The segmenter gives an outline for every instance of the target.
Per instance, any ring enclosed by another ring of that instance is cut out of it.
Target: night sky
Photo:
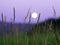
[[[27,23],[28,21],[28,17],[26,21],[24,21],[24,18],[27,14],[29,7],[30,9],[31,14],[33,12],[41,13],[40,18],[40,22],[41,22],[49,18],[57,18],[60,17],[60,0],[0,0],[0,21],[1,19],[2,21],[1,16],[2,11],[5,17],[6,15],[6,21],[8,22],[12,21],[10,20],[13,19],[13,8],[17,9],[16,10],[16,18],[15,22],[18,23]],[[31,23],[36,23],[37,19],[38,18],[35,19],[31,18]],[[56,13],[56,17],[54,15],[53,10],[53,6],[55,9]]]

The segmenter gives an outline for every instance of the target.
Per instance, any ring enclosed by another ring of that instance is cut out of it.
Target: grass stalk
[[[37,24],[39,24],[40,16],[40,12],[38,18],[37,22],[36,33],[36,43],[35,41],[36,45],[37,45],[37,41],[38,35],[40,32],[39,28],[41,27]]]
[[[25,22],[26,20],[29,15],[30,9],[29,7],[27,14],[24,19]]]
[[[53,5],[53,12],[54,14],[52,15],[56,16],[56,11]]]
[[[24,19],[25,22],[28,16],[29,16],[29,20],[28,25],[30,25],[31,17],[30,9],[29,7],[27,14]],[[28,43],[28,32],[26,32],[27,38],[27,45],[28,45],[29,41]],[[29,14],[30,12],[30,16]],[[25,27],[24,28],[25,30]]]
[[[15,22],[16,15],[15,14],[15,8],[13,8],[13,12],[14,22]]]
[[[6,45],[8,45],[8,43],[7,32],[5,32],[5,41]],[[4,24],[4,30],[6,30],[6,16],[4,16],[4,22],[3,20]]]
[[[31,13],[30,11],[29,20],[28,24],[30,27],[31,17]],[[28,34],[27,32],[27,45],[29,45],[29,41]]]
[[[39,12],[38,21],[37,19],[37,25],[36,32],[39,33],[40,33],[40,29],[39,31],[40,26],[38,24],[39,24],[40,16],[41,14]],[[38,32],[37,30],[38,27]]]
[[[18,45],[18,28],[16,27],[16,29],[14,29],[14,35],[16,35],[14,37],[16,37],[16,40],[17,40],[17,45]],[[15,8],[13,8],[14,22],[15,23],[15,19],[16,19]],[[15,27],[14,27],[15,28]]]
[[[60,43],[60,41],[56,32],[57,29],[55,29],[53,33],[54,33],[57,43]],[[56,11],[53,5],[53,11],[55,18],[56,16]],[[57,26],[57,23],[55,19],[56,24]]]
[[[2,33],[2,39],[3,37],[2,41],[3,39],[3,45],[5,45],[4,33],[4,29],[1,30],[3,30]],[[3,17],[3,13],[1,13],[2,21],[2,26],[4,23],[3,20],[4,22]]]
[[[18,38],[18,25],[16,28],[16,37],[17,45],[18,45],[18,41],[19,43]]]

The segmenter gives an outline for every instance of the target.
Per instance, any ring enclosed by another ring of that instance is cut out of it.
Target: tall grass
[[[3,45],[24,45],[25,44],[25,45],[53,45],[52,42],[47,41],[50,40],[50,41],[53,40],[54,41],[57,42],[54,44],[59,45],[60,44],[60,40],[59,40],[60,38],[58,37],[57,29],[55,31],[52,26],[53,26],[52,20],[50,24],[47,24],[46,21],[44,25],[42,25],[43,27],[42,27],[43,29],[42,29],[43,30],[43,33],[40,33],[40,31],[41,29],[40,28],[41,28],[41,25],[39,25],[40,15],[42,15],[39,13],[39,16],[38,16],[37,23],[35,27],[34,26],[31,28],[31,33],[29,33],[26,31],[25,34],[21,34],[18,32],[19,31],[19,27],[12,24],[15,24],[15,19],[16,19],[15,8],[13,8],[13,20],[11,19],[12,20],[10,25],[11,26],[11,29],[9,35],[7,35],[7,33],[5,33],[6,35],[4,35],[4,30],[6,30],[5,26],[6,26],[6,16],[4,18],[3,13],[1,13],[1,17],[2,17],[2,22],[4,29],[2,28],[3,29],[3,32],[2,33],[3,33],[3,35],[2,35],[3,38],[2,40],[3,40]],[[30,8],[28,9],[27,16],[24,19],[25,22],[27,18],[29,16],[29,22],[28,22],[28,25],[30,26],[30,22],[31,22],[31,12],[30,12]],[[56,15],[56,12],[55,9],[53,8],[54,11],[54,15]],[[26,30],[24,24],[22,28],[23,28],[23,30]],[[29,34],[31,34],[30,36]],[[48,29],[47,28],[48,27]],[[45,32],[45,31],[47,31]],[[24,35],[22,36],[22,35]],[[13,41],[13,40],[15,40]],[[6,42],[6,41],[8,41]],[[23,43],[25,43],[23,44]],[[31,33],[32,33],[32,34]],[[25,41],[25,42],[24,42]],[[53,42],[54,43],[54,42]],[[31,43],[31,44],[30,43]]]
[[[56,16],[56,11],[53,5],[53,15]]]
[[[26,20],[29,15],[29,20],[28,24],[30,27],[31,18],[31,14],[30,9],[29,7],[27,14],[27,15],[24,20]],[[28,33],[26,31],[27,39],[27,45],[29,45],[29,42],[28,39],[29,41],[28,37]]]
[[[39,26],[38,26],[40,18],[40,12],[38,18],[37,23],[36,30],[34,38],[36,39],[34,39],[35,41],[35,45],[37,45],[38,34],[40,33]]]
[[[2,36],[3,40],[2,38],[3,42],[3,45],[9,45],[7,44],[9,43],[6,44],[7,38],[6,39],[7,32],[5,32],[6,28],[6,16],[3,16],[3,13],[1,13],[2,23],[3,27],[2,28],[3,32],[2,30]],[[4,37],[5,35],[5,39]]]
[[[59,45],[60,41],[60,40],[58,36],[57,29],[58,28],[56,28],[53,33],[54,33],[56,40]],[[56,11],[54,5],[53,7],[53,11],[55,18],[56,16]],[[57,23],[55,19],[56,25]]]
[[[13,12],[14,22],[15,22],[16,15],[15,14],[15,8],[13,8]]]
[[[3,32],[2,30],[2,39],[3,37],[2,41],[3,39],[3,45],[5,45],[4,33],[4,29],[2,27]],[[4,28],[4,26],[3,15],[3,13],[1,13],[2,20],[2,24]]]
[[[29,7],[26,17],[25,15],[24,21],[26,21],[27,17],[28,17],[30,12],[30,8]]]

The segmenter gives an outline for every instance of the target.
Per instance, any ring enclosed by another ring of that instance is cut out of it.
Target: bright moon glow
[[[38,14],[35,12],[33,12],[31,17],[35,19],[36,18],[38,17]]]

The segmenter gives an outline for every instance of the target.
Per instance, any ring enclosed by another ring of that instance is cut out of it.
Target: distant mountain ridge
[[[36,27],[36,24],[32,24],[22,23],[24,24],[20,23],[16,24],[16,23],[11,25],[11,23],[6,23],[5,27],[2,23],[1,21],[0,23],[0,32],[2,35],[2,32],[10,33],[8,32],[13,29],[11,29],[11,28],[15,29],[13,28],[17,29],[15,28],[18,27],[18,32],[22,32],[23,34],[23,32],[31,30],[32,27]],[[46,24],[50,24],[52,20],[52,23],[55,29],[56,26],[59,30],[60,28],[60,18],[56,19],[51,18],[51,19],[46,20],[43,22],[38,24],[40,27],[46,23]]]
[[[38,24],[38,27],[42,27],[41,28],[45,26],[46,27],[48,27],[49,24],[49,27],[52,23],[52,27],[55,31],[56,27],[58,31],[59,29],[60,31],[60,18],[56,19],[51,18],[51,19],[46,20],[43,22]],[[36,29],[37,24],[34,26]]]

